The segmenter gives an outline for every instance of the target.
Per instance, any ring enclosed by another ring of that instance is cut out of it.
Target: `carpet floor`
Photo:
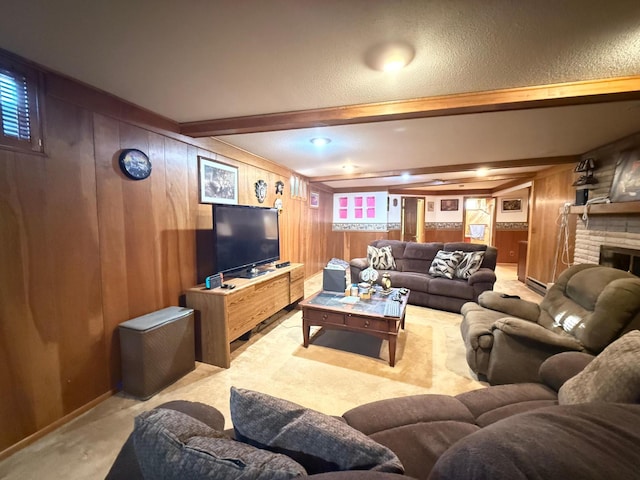
[[[231,386],[251,389],[278,396],[328,414],[338,415],[360,404],[385,398],[424,393],[455,394],[487,386],[475,378],[466,364],[464,348],[459,331],[461,315],[408,305],[405,328],[398,341],[395,368],[388,366],[388,344],[374,337],[334,331],[316,331],[309,348],[302,347],[301,312],[281,312],[257,329],[248,341],[237,341],[232,344],[232,362],[229,370],[197,362],[195,370],[147,401],[139,401],[120,392],[0,463],[0,478],[12,480],[64,478],[68,480],[104,478],[123,443],[131,431],[134,417],[140,413],[170,400],[183,399],[202,402],[215,406],[225,415],[227,426],[231,426],[229,408],[229,390]],[[499,266],[496,271],[498,278],[495,290],[518,295],[529,300],[540,301],[541,297],[528,289],[515,278],[515,266]],[[320,289],[321,275],[316,275],[305,282],[305,297]]]

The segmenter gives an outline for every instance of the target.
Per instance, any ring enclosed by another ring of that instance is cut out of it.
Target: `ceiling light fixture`
[[[482,177],[487,176],[489,170],[486,168],[480,168],[476,170],[476,176],[478,177]]]
[[[398,71],[405,67],[413,60],[415,53],[414,47],[404,42],[389,42],[379,44],[371,48],[367,53],[365,57],[365,61],[369,67],[375,70],[387,72]]]
[[[331,143],[331,139],[323,137],[318,137],[316,138],[312,138],[310,141],[313,145],[317,147],[321,147]]]

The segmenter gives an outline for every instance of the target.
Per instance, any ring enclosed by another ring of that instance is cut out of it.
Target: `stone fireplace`
[[[612,267],[632,273],[637,276],[640,276],[640,250],[636,249],[623,248],[606,245],[601,245],[599,263],[601,265]]]

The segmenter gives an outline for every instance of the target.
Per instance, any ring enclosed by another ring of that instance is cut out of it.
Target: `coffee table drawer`
[[[345,325],[345,315],[341,314],[324,311],[307,309],[304,313],[305,319],[311,322],[317,322],[334,324]]]
[[[351,327],[367,329],[386,332],[390,330],[390,324],[396,322],[391,322],[383,319],[363,318],[359,317],[355,317],[347,315],[346,318],[346,325]]]

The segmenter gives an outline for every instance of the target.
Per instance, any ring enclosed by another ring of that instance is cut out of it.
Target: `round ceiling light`
[[[310,141],[314,146],[319,147],[325,146],[331,142],[331,139],[322,137],[318,137],[316,138],[312,138]]]
[[[373,69],[386,72],[397,71],[405,67],[413,60],[415,53],[414,47],[404,42],[390,42],[388,43],[382,43],[375,46],[368,51],[365,59],[368,66]]]

